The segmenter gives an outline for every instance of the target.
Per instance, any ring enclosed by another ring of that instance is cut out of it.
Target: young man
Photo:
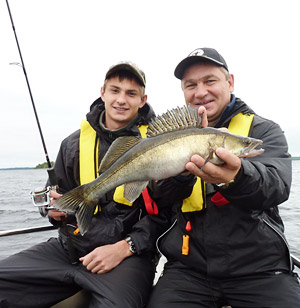
[[[278,125],[255,114],[253,110],[240,99],[235,97],[232,93],[234,89],[234,76],[230,74],[224,58],[213,48],[202,48],[194,51],[179,63],[175,70],[175,75],[181,82],[186,104],[199,108],[199,113],[207,114],[208,125],[217,128],[224,127],[237,134],[246,135],[263,140],[264,153],[256,157],[241,159],[222,148],[217,149],[217,154],[225,163],[219,166],[205,162],[204,158],[195,154],[185,168],[192,174],[182,177],[182,190],[190,190],[188,185],[195,183],[193,190],[188,198],[175,204],[177,211],[175,223],[159,241],[159,248],[168,261],[165,266],[163,275],[159,280],[151,296],[147,308],[180,308],[220,307],[227,305],[234,307],[287,307],[292,308],[300,305],[300,289],[297,276],[294,272],[288,245],[283,233],[284,228],[277,206],[288,199],[291,183],[291,158],[288,152],[288,147],[284,134]],[[198,194],[202,187],[202,193]]]
[[[114,191],[107,193],[100,201],[88,230],[83,236],[78,233],[75,217],[56,210],[50,210],[48,214],[51,222],[59,227],[59,236],[8,258],[0,262],[0,307],[48,307],[70,296],[81,289],[87,290],[91,296],[89,307],[117,307],[122,308],[143,307],[147,299],[152,286],[155,268],[154,263],[156,237],[162,233],[167,222],[161,208],[158,215],[150,216],[146,210],[142,195],[132,204]],[[101,160],[114,140],[122,136],[140,136],[145,126],[155,114],[147,101],[145,90],[145,75],[135,64],[124,62],[111,67],[106,75],[100,98],[93,103],[87,116],[80,129],[72,134],[63,141],[55,163],[58,192],[52,191],[51,196],[56,199],[73,188],[95,179]]]

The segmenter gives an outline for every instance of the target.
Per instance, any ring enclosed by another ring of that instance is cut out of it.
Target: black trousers
[[[146,308],[208,308],[221,307],[227,305],[233,308],[293,308],[300,307],[300,288],[298,279],[295,274],[280,273],[253,275],[241,278],[227,279],[211,279],[203,276],[188,268],[174,264],[173,266],[166,264],[163,275],[154,288]]]
[[[62,300],[74,294],[81,289],[85,289],[91,293],[91,301],[89,307],[122,308],[140,308],[144,306],[147,300],[151,290],[154,276],[154,268],[152,262],[147,257],[133,256],[126,259],[117,267],[111,271],[105,274],[93,274],[80,264],[76,265],[70,264],[69,258],[67,253],[62,247],[58,240],[53,238],[46,242],[39,244],[12,256],[0,261],[0,308],[11,307],[17,308],[26,307],[34,308],[37,307],[49,307]]]

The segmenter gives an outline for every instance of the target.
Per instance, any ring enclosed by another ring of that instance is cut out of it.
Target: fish
[[[224,163],[215,153],[217,148],[222,147],[241,158],[256,156],[263,153],[264,149],[255,149],[264,142],[258,139],[236,135],[226,131],[210,127],[201,127],[201,119],[196,108],[189,106],[184,106],[172,109],[153,119],[148,126],[146,138],[134,136],[126,136],[117,138],[109,148],[102,161],[99,168],[99,176],[91,182],[74,188],[55,201],[54,207],[63,211],[75,213],[79,230],[82,235],[87,231],[96,207],[101,197],[118,186],[124,185],[124,197],[130,202],[134,202],[152,179],[156,181],[175,176],[183,172],[192,155],[197,154],[206,159],[205,163],[210,162],[217,165]]]

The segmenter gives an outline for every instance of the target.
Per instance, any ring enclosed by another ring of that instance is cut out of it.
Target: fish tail
[[[87,230],[94,214],[95,209],[97,205],[94,201],[90,201],[86,198],[85,193],[85,184],[70,191],[66,194],[61,197],[55,202],[54,207],[60,210],[68,212],[74,212],[77,219],[79,231],[83,235]]]

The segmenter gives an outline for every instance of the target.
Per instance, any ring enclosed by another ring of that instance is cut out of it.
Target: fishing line
[[[30,95],[31,101],[35,116],[39,131],[43,146],[46,158],[46,161],[49,169],[51,168],[51,164],[47,150],[44,138],[42,132],[41,127],[36,109],[28,78],[25,67],[21,51],[16,32],[11,12],[9,5],[8,0],[6,0],[6,2],[11,22],[12,27],[17,45],[18,51],[20,56],[21,64],[17,63],[11,63],[22,67],[25,77],[28,89]]]

